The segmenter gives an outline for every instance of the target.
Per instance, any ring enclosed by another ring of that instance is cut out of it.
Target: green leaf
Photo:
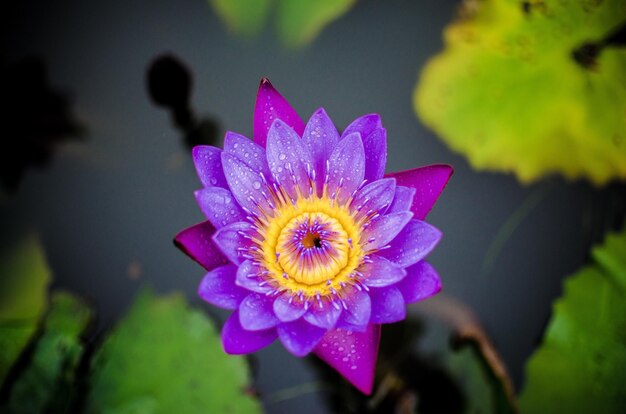
[[[46,317],[44,331],[37,343],[32,358],[12,387],[8,408],[9,413],[55,412],[56,413],[69,412],[75,389],[76,371],[84,350],[80,337],[87,327],[92,318],[92,313],[89,307],[79,299],[67,293],[56,293],[52,298],[49,311]]]
[[[426,65],[414,95],[415,108],[422,121],[434,130],[454,150],[467,156],[472,166],[477,169],[515,173],[522,182],[532,182],[548,174],[559,173],[570,179],[583,177],[600,186],[612,179],[626,179],[626,50],[615,43],[615,34],[626,22],[626,3],[622,0],[589,1],[559,0],[528,1],[508,0],[467,1],[460,18],[445,29],[445,50]]]
[[[261,413],[259,402],[246,393],[249,381],[247,364],[243,357],[227,355],[223,352],[219,335],[204,314],[196,310],[189,309],[181,295],[177,294],[157,299],[150,291],[144,290],[139,296],[129,313],[116,327],[93,358],[91,369],[91,388],[87,398],[86,413]]]
[[[304,45],[311,42],[323,29],[323,28],[343,15],[352,7],[356,0],[283,0],[279,2],[277,28],[279,34],[286,45],[294,47]]]
[[[5,376],[26,345],[35,332],[40,318],[45,311],[47,286],[50,280],[50,273],[42,249],[38,240],[35,236],[30,236],[13,248],[3,253],[0,259],[0,384],[4,382]]]
[[[245,35],[252,35],[256,34],[263,28],[272,4],[272,0],[209,0],[214,9],[220,18],[226,23],[230,30],[237,33]]]
[[[582,269],[566,281],[564,295],[554,303],[553,315],[546,332],[541,346],[529,360],[526,370],[526,385],[521,395],[520,402],[523,412],[562,413],[622,413],[626,412],[626,395],[624,391],[626,378],[626,232],[608,236],[604,245],[593,250],[594,263]]]

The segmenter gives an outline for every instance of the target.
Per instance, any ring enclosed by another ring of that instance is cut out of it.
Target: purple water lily
[[[341,135],[323,109],[316,110],[306,125],[267,79],[263,79],[258,92],[254,116],[254,141],[231,131],[226,134],[223,149],[207,146],[194,147],[193,158],[203,189],[196,191],[196,200],[208,220],[183,231],[175,237],[176,245],[209,271],[199,286],[199,294],[206,302],[234,311],[222,329],[223,350],[231,354],[251,353],[270,344],[278,338],[289,352],[301,357],[313,352],[366,394],[371,393],[382,324],[402,321],[406,316],[406,304],[422,300],[440,292],[441,283],[436,271],[424,259],[442,237],[440,231],[423,221],[451,176],[452,168],[446,165],[436,165],[385,175],[386,153],[386,132],[378,115],[366,115],[353,121]]]

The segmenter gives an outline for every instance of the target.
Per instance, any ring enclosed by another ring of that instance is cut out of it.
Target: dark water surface
[[[161,291],[182,290],[199,306],[194,291],[204,271],[172,246],[172,237],[181,229],[203,219],[192,194],[199,186],[189,154],[167,111],[153,105],[146,92],[145,76],[149,63],[160,53],[172,52],[186,62],[194,74],[193,105],[198,112],[218,119],[222,128],[251,135],[253,106],[259,79],[267,75],[305,119],[322,105],[341,129],[362,113],[381,113],[389,138],[388,172],[431,163],[451,163],[457,171],[428,220],[444,231],[445,237],[430,259],[442,276],[445,292],[463,300],[474,308],[508,364],[518,389],[523,382],[523,363],[533,349],[551,310],[551,301],[560,294],[561,279],[583,264],[589,244],[600,236],[590,229],[601,220],[609,196],[584,184],[569,184],[557,179],[524,188],[511,176],[473,172],[463,158],[450,152],[413,114],[412,95],[419,71],[427,59],[442,48],[442,28],[453,16],[455,1],[363,0],[342,19],[328,27],[310,47],[295,51],[284,49],[270,27],[259,38],[243,39],[229,35],[206,1],[183,1],[41,2],[24,2],[3,15],[3,60],[8,64],[30,55],[44,59],[52,85],[72,92],[77,116],[89,130],[84,141],[66,145],[48,169],[28,171],[17,193],[0,201],[2,241],[7,244],[26,229],[36,229],[41,235],[55,278],[54,287],[68,289],[89,298],[98,309],[101,329],[111,326],[144,282]],[[258,387],[264,396],[317,378],[304,361],[292,357],[277,344],[258,353]],[[266,406],[268,413],[324,413],[321,396],[315,393]],[[500,228],[521,205],[526,214],[500,249],[490,248]],[[485,257],[499,250],[492,260]]]

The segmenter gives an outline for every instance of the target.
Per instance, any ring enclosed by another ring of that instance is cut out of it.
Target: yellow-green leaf
[[[252,35],[257,33],[263,28],[272,4],[272,0],[209,0],[213,8],[221,19],[226,23],[231,31],[245,35]]]
[[[608,236],[604,245],[593,250],[593,264],[581,270],[566,281],[563,295],[555,304],[552,318],[548,326],[541,346],[530,359],[526,369],[526,385],[520,397],[521,412],[536,413],[622,413],[626,412],[626,294],[626,232]]]
[[[459,18],[445,29],[445,50],[426,65],[414,95],[415,108],[422,121],[434,130],[453,149],[467,156],[472,166],[477,169],[515,173],[522,182],[532,182],[548,174],[559,173],[570,179],[583,177],[600,186],[612,179],[626,179],[626,49],[610,42],[611,36],[626,24],[626,3],[622,0],[589,1],[569,0],[520,1],[516,0],[483,0],[467,2]]]

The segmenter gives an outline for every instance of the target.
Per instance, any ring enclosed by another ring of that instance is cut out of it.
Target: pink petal
[[[277,337],[277,333],[275,329],[259,331],[249,331],[242,328],[239,321],[239,312],[235,311],[229,318],[224,325],[221,334],[223,347],[225,352],[232,355],[246,354],[254,352],[271,344]]]
[[[227,184],[224,175],[220,156],[222,151],[221,149],[211,146],[201,145],[193,148],[192,152],[192,156],[198,177],[204,187],[211,187],[215,186],[225,188],[227,188]]]
[[[273,298],[257,293],[252,293],[245,298],[241,303],[239,311],[240,323],[244,329],[253,331],[269,329],[279,324],[280,322],[276,317],[273,310]]]
[[[239,305],[249,292],[236,285],[235,282],[237,267],[233,265],[226,265],[212,270],[203,278],[198,288],[198,294],[204,301],[224,309],[237,309]]]
[[[353,191],[357,189],[362,183],[364,178],[365,164],[365,158],[362,140],[358,133],[354,133],[349,135],[338,143],[333,150],[330,156],[328,164],[330,171],[326,172],[329,174],[328,190],[331,197],[334,192],[339,191],[338,199],[341,204],[350,197]]]
[[[234,264],[239,264],[243,262],[242,252],[238,249],[251,246],[251,242],[240,233],[244,232],[248,232],[254,227],[248,222],[235,222],[223,227],[216,231],[213,237],[213,241],[225,256]]]
[[[405,319],[406,315],[406,304],[400,290],[394,286],[388,286],[390,287],[378,288],[372,288],[369,293],[372,303],[372,309],[371,322],[380,324],[385,323],[394,323]]]
[[[219,228],[232,223],[245,220],[245,214],[233,196],[231,192],[226,189],[218,187],[209,187],[195,191],[195,196],[198,204],[201,210],[214,227]]]
[[[275,119],[280,119],[288,125],[300,136],[302,136],[305,126],[303,122],[292,107],[272,85],[267,78],[263,78],[260,84],[256,100],[254,112],[254,142],[265,149],[269,129]]]
[[[279,338],[287,350],[296,356],[301,357],[305,356],[311,352],[319,342],[327,331],[326,329],[320,328],[312,325],[302,319],[294,321],[280,324],[277,328]]]
[[[427,261],[422,261],[406,269],[408,274],[406,278],[396,285],[403,295],[404,300],[407,304],[420,301],[430,297],[438,293],[442,289],[441,281],[435,269]]]
[[[212,235],[216,232],[214,227],[209,221],[205,221],[197,224],[182,231],[175,236],[174,243],[177,247],[207,270],[211,270],[217,267],[228,263],[228,259],[222,254],[220,250],[213,242]]]
[[[314,352],[317,356],[338,372],[364,394],[369,395],[372,391],[381,330],[379,325],[369,324],[365,332],[355,332],[338,329],[331,330],[326,333],[319,344],[315,347]]]
[[[397,185],[415,188],[416,192],[411,209],[415,214],[415,218],[423,220],[431,209],[445,187],[453,172],[452,166],[441,164],[436,164],[429,166],[398,172],[387,174],[386,177],[392,177],[396,178]]]
[[[406,277],[408,271],[383,257],[375,254],[370,256],[370,262],[361,265],[358,270],[365,275],[364,284],[370,287],[382,287],[394,284]]]

